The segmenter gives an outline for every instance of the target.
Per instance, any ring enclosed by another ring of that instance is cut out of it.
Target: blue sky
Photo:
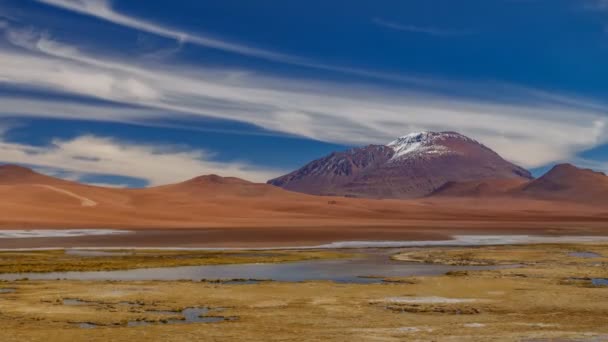
[[[360,145],[386,143],[399,136],[422,130],[454,130],[481,141],[508,159],[538,173],[561,161],[608,171],[608,0],[478,0],[372,1],[312,0],[304,2],[273,0],[172,1],[80,0],[0,0],[0,162],[29,165],[49,174],[90,183],[120,186],[142,186],[169,183],[212,172],[263,182],[332,151]]]

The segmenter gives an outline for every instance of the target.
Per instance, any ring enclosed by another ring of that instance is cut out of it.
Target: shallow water
[[[220,316],[207,316],[212,310],[208,308],[191,307],[193,308],[186,308],[180,312],[168,311],[149,311],[149,312],[171,317],[180,316],[184,319],[177,319],[173,318],[159,322],[141,321],[129,321],[127,325],[131,327],[138,326],[146,326],[154,324],[181,324],[204,323],[214,323],[231,319]]]
[[[88,305],[90,304],[86,302],[78,299],[71,299],[67,298],[69,299],[63,299],[62,304],[68,306],[77,306]]]
[[[185,308],[181,313],[185,320],[180,320],[174,319],[168,320],[168,324],[178,324],[201,323],[211,323],[218,322],[226,320],[226,318],[218,316],[207,316],[210,310],[207,308]]]
[[[68,272],[5,274],[0,275],[0,280],[14,280],[25,278],[32,280],[53,280],[58,279],[81,280],[106,280],[125,281],[148,280],[183,280],[250,279],[249,283],[254,279],[294,282],[314,280],[323,280],[346,283],[381,283],[385,277],[395,277],[433,275],[440,275],[450,271],[469,270],[483,270],[505,268],[505,266],[453,266],[392,261],[389,257],[403,249],[371,249],[360,252],[365,253],[362,257],[348,259],[326,260],[316,260],[286,263],[221,265],[176,267],[94,272]],[[235,284],[244,283],[249,282],[235,282]]]
[[[128,327],[148,326],[152,324],[151,323],[146,321],[129,321],[127,324]]]
[[[167,319],[157,320],[152,320],[148,321],[144,320],[138,320],[128,321],[126,325],[130,327],[148,326],[156,324],[182,324],[205,323],[213,323],[235,319],[233,317],[213,316],[209,316],[210,313],[223,310],[220,308],[211,309],[206,307],[189,307],[191,308],[186,308],[181,311],[169,311],[165,310],[147,311],[149,313],[158,315]],[[70,306],[94,305],[99,303],[88,302],[77,299],[71,299],[67,298],[62,301],[63,305]],[[103,326],[90,322],[79,322],[74,324],[80,328],[85,329],[90,329]],[[117,305],[139,306],[140,304],[137,303],[121,302]]]
[[[0,288],[0,294],[4,294],[15,293],[16,291],[16,289],[14,288]]]
[[[126,234],[132,233],[130,232],[132,231],[107,229],[34,229],[30,230],[0,230],[0,239],[12,239],[35,238],[54,238],[67,237],[92,236]]]
[[[573,236],[569,235],[561,236],[515,235],[455,235],[447,240],[440,240],[420,241],[416,240],[398,241],[338,241],[321,245],[299,246],[253,247],[244,249],[252,251],[289,250],[320,249],[345,249],[368,248],[394,248],[448,246],[489,246],[494,245],[576,243],[599,242],[608,242],[608,236]],[[7,238],[72,237],[90,235],[107,235],[136,234],[132,231],[99,229],[97,230],[0,230],[0,239]],[[106,246],[100,245],[95,247],[91,246],[76,247],[70,248],[76,250],[147,250],[151,249],[158,250],[200,250],[217,251],[236,250],[243,251],[243,247],[218,247],[148,246],[135,246],[131,245],[119,246]],[[0,248],[0,251],[65,250],[61,239],[55,239],[56,242],[44,247]],[[258,255],[256,252],[251,255]]]
[[[599,286],[604,287],[608,286],[608,278],[594,278],[591,280],[593,286]]]
[[[600,258],[603,256],[599,254],[592,252],[572,252],[568,254],[569,256],[581,258]]]

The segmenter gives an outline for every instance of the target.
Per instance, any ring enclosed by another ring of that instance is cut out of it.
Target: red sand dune
[[[142,189],[116,189],[85,185],[42,175],[25,168],[0,165],[0,228],[8,229],[35,228],[121,228],[132,229],[231,228],[236,235],[224,238],[236,240],[254,231],[270,238],[274,236],[311,241],[333,239],[389,239],[412,235],[428,236],[432,234],[459,232],[538,232],[603,233],[608,221],[608,209],[603,205],[596,205],[591,201],[576,201],[564,206],[562,201],[587,192],[572,190],[578,174],[567,169],[517,188],[516,195],[483,197],[488,191],[477,185],[475,196],[436,196],[413,200],[381,200],[315,196],[290,192],[271,185],[251,183],[240,179],[215,176],[203,176],[181,183]],[[595,187],[606,179],[582,170],[583,184]],[[499,181],[490,183],[506,188],[519,184]],[[566,184],[562,189],[553,185],[557,180]]]

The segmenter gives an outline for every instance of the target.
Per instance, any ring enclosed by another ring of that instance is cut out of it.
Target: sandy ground
[[[76,199],[81,201],[81,206],[86,207],[93,207],[97,206],[97,202],[69,191],[52,186],[48,185],[38,185],[38,186],[57,192]]]
[[[61,229],[104,228],[132,230],[136,233],[117,236],[92,236],[65,238],[0,239],[0,248],[71,246],[95,246],[252,247],[314,245],[340,241],[365,240],[423,240],[444,239],[453,234],[535,234],[608,235],[608,210],[606,206],[582,204],[572,202],[503,198],[426,198],[415,200],[377,200],[312,196],[289,192],[269,185],[250,183],[239,179],[214,176],[200,177],[186,182],[159,187],[140,189],[118,189],[90,186],[48,177],[20,168],[13,168],[0,179],[0,229]]]

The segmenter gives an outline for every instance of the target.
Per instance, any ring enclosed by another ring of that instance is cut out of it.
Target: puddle
[[[213,316],[209,316],[210,313],[221,310],[219,309],[213,309],[201,307],[194,307],[190,308],[187,308],[181,311],[167,311],[163,310],[153,311],[147,311],[150,313],[172,317],[168,319],[162,319],[158,321],[144,321],[146,320],[129,321],[126,325],[130,327],[147,326],[157,324],[183,324],[206,323],[215,323],[225,321],[234,320],[234,317]],[[173,318],[178,316],[181,318]]]
[[[512,268],[518,265],[500,266],[454,266],[435,264],[426,264],[391,260],[390,256],[404,249],[368,249],[354,252],[363,253],[362,257],[347,259],[323,260],[314,260],[285,263],[217,265],[138,269],[113,271],[36,273],[8,274],[0,274],[0,280],[6,280],[13,281],[17,279],[27,278],[31,280],[53,280],[60,279],[75,280],[150,281],[189,280],[198,281],[205,280],[209,281],[216,280],[225,282],[229,284],[254,284],[260,279],[289,282],[317,281],[333,281],[339,283],[357,283],[362,284],[383,283],[383,278],[440,275],[450,272],[461,271],[488,270]]]
[[[126,322],[128,327],[135,327],[155,325],[178,324],[211,323],[234,320],[236,317],[229,317],[210,315],[208,314],[224,310],[221,308],[192,307],[186,308],[181,311],[157,310],[153,310],[145,311],[149,314],[158,314],[161,318],[153,320],[146,320],[140,319]],[[63,305],[72,306],[78,306],[96,304],[102,304],[98,302],[88,302],[77,299],[63,299]],[[105,327],[108,325],[100,325],[89,322],[79,322],[74,324],[83,329],[90,329],[98,327]],[[140,307],[144,304],[128,302],[120,302],[114,305],[126,305],[134,307],[138,306]],[[110,326],[120,326],[120,324],[113,324]]]
[[[608,286],[608,278],[593,278],[592,277],[591,282],[593,286],[604,287]]]
[[[572,283],[581,285],[589,285],[597,287],[608,287],[608,278],[570,278],[564,283],[568,284],[572,284]]]
[[[63,299],[62,301],[63,305],[70,306],[77,306],[90,305],[90,303],[77,299]]]
[[[129,321],[127,324],[128,327],[132,327],[147,326],[151,325],[151,323],[146,321]]]
[[[603,257],[600,254],[592,252],[572,252],[567,254],[569,255],[569,256],[581,258],[599,258]]]
[[[14,288],[0,288],[0,294],[6,294],[15,293],[16,291],[16,289]]]
[[[172,319],[167,321],[167,324],[179,324],[202,323],[212,323],[227,320],[227,318],[219,316],[207,316],[211,310],[207,308],[187,308],[180,312],[184,320]]]

